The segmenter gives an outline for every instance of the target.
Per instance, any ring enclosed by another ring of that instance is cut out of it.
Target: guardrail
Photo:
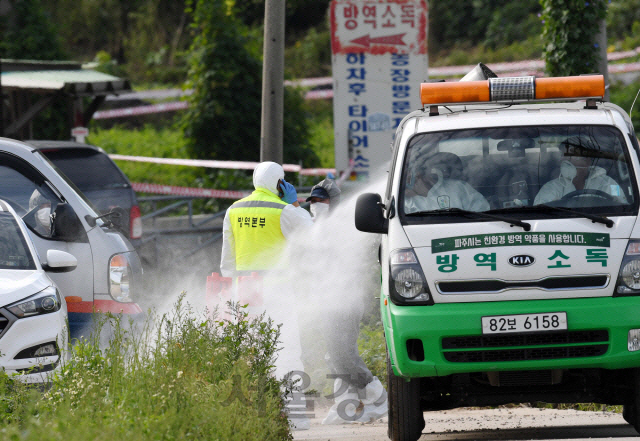
[[[150,203],[152,207],[151,211],[141,216],[142,221],[151,221],[152,228],[145,227],[141,241],[143,246],[152,242],[156,243],[159,238],[165,235],[176,235],[181,234],[202,235],[213,234],[210,238],[178,257],[178,261],[184,260],[215,243],[222,238],[222,226],[206,226],[211,222],[224,216],[227,209],[211,214],[194,214],[193,201],[197,199],[211,199],[206,196],[177,196],[168,195],[164,196],[155,196],[137,197],[139,204]],[[187,209],[187,218],[175,216],[176,219],[186,220],[186,225],[153,228],[160,218],[171,219],[168,215],[184,209],[185,205]],[[298,187],[297,191],[303,193],[311,191],[311,187]],[[168,205],[158,208],[158,204],[171,201],[176,201]],[[303,207],[309,204],[304,202],[304,198],[299,198]]]

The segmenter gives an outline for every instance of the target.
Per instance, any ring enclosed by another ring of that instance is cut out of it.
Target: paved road
[[[519,407],[482,410],[465,408],[446,411],[425,413],[426,427],[419,441],[438,440],[552,440],[575,441],[600,439],[633,440],[640,439],[638,433],[624,421],[621,415],[611,412],[582,412],[569,410],[540,409]],[[322,419],[327,411],[323,409],[317,409],[310,430],[294,432],[294,440],[323,441],[388,441],[386,418],[373,423],[330,426],[321,425]]]

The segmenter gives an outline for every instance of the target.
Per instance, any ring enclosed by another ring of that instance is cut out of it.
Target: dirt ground
[[[570,440],[597,439],[639,440],[638,433],[626,423],[620,414],[612,412],[591,412],[523,407],[513,408],[484,409],[462,408],[445,411],[425,413],[426,426],[419,441],[434,440],[544,440],[561,439],[565,441]],[[321,441],[387,441],[387,418],[371,423],[324,426],[320,423],[329,409],[316,408],[310,430],[294,432],[294,440]]]

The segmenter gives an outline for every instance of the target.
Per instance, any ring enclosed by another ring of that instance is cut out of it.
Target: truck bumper
[[[381,309],[387,345],[395,374],[406,378],[444,376],[461,373],[518,370],[589,368],[618,369],[640,367],[640,351],[631,352],[628,348],[628,337],[630,329],[640,329],[640,297],[569,299],[445,304],[427,306],[400,306],[392,304],[384,294],[381,298]],[[566,312],[568,330],[522,334],[482,335],[481,317],[487,316],[537,313]]]

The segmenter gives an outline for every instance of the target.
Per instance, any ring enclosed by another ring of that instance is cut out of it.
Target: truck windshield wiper
[[[454,214],[473,215],[488,219],[492,219],[508,223],[512,226],[518,226],[522,228],[526,231],[530,231],[531,227],[529,223],[507,217],[499,216],[482,212],[478,212],[460,209],[461,208],[449,208],[447,209],[443,209],[423,211],[408,213],[407,216],[417,216],[437,214]]]
[[[605,217],[582,212],[575,210],[567,208],[562,207],[558,207],[544,204],[538,204],[529,208],[535,209],[536,207],[540,207],[552,211],[558,211],[570,213],[578,215],[591,220],[595,223],[597,222],[600,223],[605,224],[608,228],[612,228],[614,224],[612,220]]]

